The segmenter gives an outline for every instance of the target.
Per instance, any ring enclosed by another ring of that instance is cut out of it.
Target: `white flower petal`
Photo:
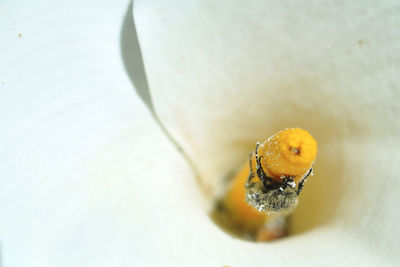
[[[1,20],[0,85],[0,266],[141,266],[175,260],[167,249],[172,239],[168,225],[177,219],[176,212],[183,210],[175,207],[188,198],[185,189],[192,187],[191,192],[196,192],[194,179],[185,179],[192,175],[185,161],[161,131],[149,112],[137,96],[125,71],[120,49],[121,29],[129,1],[115,1],[111,4],[98,1],[83,2],[79,0],[62,3],[51,1],[1,1],[0,6]],[[178,178],[184,183],[177,188],[174,182]],[[199,207],[199,216],[203,215]]]
[[[300,126],[310,131],[320,143],[315,177],[308,182],[293,220],[293,227],[296,232],[327,225],[323,228],[274,244],[246,249],[249,244],[243,245],[242,253],[230,253],[230,264],[256,265],[264,259],[272,265],[284,258],[282,265],[299,264],[372,265],[376,262],[392,265],[400,259],[397,252],[399,234],[398,225],[400,217],[398,208],[400,183],[397,178],[399,171],[398,137],[400,130],[400,92],[399,88],[400,44],[398,28],[400,24],[400,5],[395,1],[340,2],[334,1],[319,3],[308,1],[296,4],[279,1],[156,1],[135,1],[134,16],[154,106],[163,124],[183,148],[196,167],[207,189],[216,189],[222,178],[241,165],[256,140],[264,138],[283,128]],[[219,244],[224,250],[235,251],[236,242],[231,241]],[[249,256],[246,264],[242,260],[244,255]]]

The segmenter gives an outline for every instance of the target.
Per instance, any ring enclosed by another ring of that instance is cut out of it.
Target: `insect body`
[[[278,181],[268,176],[265,172],[261,164],[262,156],[259,156],[258,151],[260,143],[257,143],[255,151],[250,153],[249,160],[250,168],[250,172],[248,180],[245,186],[247,190],[246,197],[247,202],[258,210],[268,213],[285,212],[291,212],[297,206],[297,198],[301,191],[307,178],[312,172],[312,168],[302,177],[297,188],[296,187],[296,183],[293,176],[281,176],[281,181]],[[253,171],[253,155],[256,162],[256,172]],[[255,174],[259,178],[254,181]]]

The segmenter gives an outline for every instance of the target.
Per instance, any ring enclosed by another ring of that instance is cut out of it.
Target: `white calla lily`
[[[134,16],[154,106],[162,123],[182,147],[195,166],[206,194],[213,196],[221,180],[241,166],[254,143],[286,127],[301,127],[310,131],[319,142],[319,154],[315,168],[317,176],[310,180],[291,222],[293,232],[303,234],[275,244],[259,245],[250,249],[229,240],[222,241],[217,245],[225,250],[242,252],[232,253],[228,262],[236,267],[246,257],[248,266],[255,266],[264,260],[271,265],[281,262],[282,265],[314,264],[363,265],[393,265],[400,260],[397,253],[400,232],[397,227],[400,217],[398,208],[400,184],[397,178],[400,172],[399,162],[400,104],[400,82],[398,77],[400,42],[398,29],[400,25],[399,4],[394,1],[376,2],[323,2],[283,3],[279,1],[175,1],[135,1]],[[203,259],[205,264],[213,260]]]
[[[294,234],[277,242],[258,244],[236,239],[224,233],[209,219],[199,187],[189,165],[164,134],[133,90],[120,56],[120,31],[128,1],[69,1],[65,3],[43,0],[31,4],[20,1],[3,1],[0,5],[6,24],[0,30],[2,37],[0,92],[0,160],[1,187],[0,192],[0,266],[242,266],[355,265],[370,266],[395,265],[398,261],[398,179],[399,110],[398,79],[396,75],[400,45],[397,36],[399,6],[390,2],[357,4],[343,3],[307,4],[297,5],[258,1],[250,3],[219,1],[135,1],[134,16],[155,111],[164,126],[185,152],[199,176],[207,197],[212,196],[222,178],[241,165],[251,144],[285,127],[300,126],[310,131],[320,143],[315,176],[307,184],[292,222]]]

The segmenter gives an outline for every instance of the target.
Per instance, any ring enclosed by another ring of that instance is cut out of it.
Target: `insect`
[[[260,211],[263,211],[267,213],[286,212],[291,212],[296,206],[298,201],[297,198],[301,192],[305,182],[309,175],[312,174],[312,168],[302,177],[297,188],[296,187],[296,183],[293,176],[282,176],[281,181],[277,181],[266,174],[261,164],[262,156],[259,156],[258,151],[260,143],[257,141],[255,151],[251,152],[249,156],[250,172],[249,177],[245,186],[247,190],[246,199],[248,203]],[[256,172],[253,171],[253,155],[256,162]],[[256,181],[252,181],[256,174],[259,179]]]

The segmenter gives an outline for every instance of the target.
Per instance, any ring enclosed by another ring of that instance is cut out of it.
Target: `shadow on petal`
[[[155,116],[154,109],[149,90],[148,83],[144,67],[143,60],[134,22],[132,10],[133,2],[131,2],[128,7],[124,18],[122,27],[121,32],[120,42],[121,50],[121,54],[123,61],[125,69],[131,81],[134,85],[136,91],[139,96],[150,110],[153,116]]]
[[[155,110],[151,96],[144,66],[142,54],[139,43],[133,16],[133,0],[127,8],[121,29],[120,40],[121,57],[127,74],[133,85],[136,92],[145,104],[155,120],[163,132],[176,147],[186,160],[195,174],[195,176],[200,187],[204,187],[199,177],[196,167],[177,141],[173,138],[159,118]]]

